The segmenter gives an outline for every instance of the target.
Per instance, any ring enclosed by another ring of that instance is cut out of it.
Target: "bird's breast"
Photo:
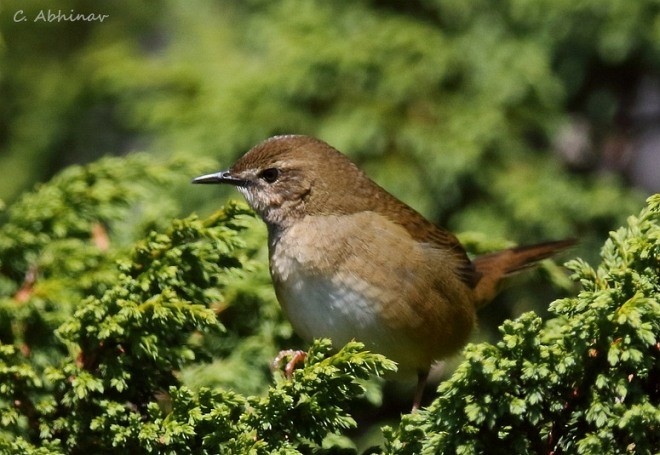
[[[332,242],[327,241],[336,236],[331,233],[321,234],[322,228],[306,224],[289,229],[271,241],[270,269],[277,295],[283,309],[298,334],[309,341],[314,338],[327,337],[340,346],[353,339],[361,332],[374,330],[379,325],[379,314],[382,308],[376,290],[357,272],[349,269],[342,255],[341,248],[338,243],[341,239],[334,238]]]
[[[383,354],[396,361],[405,369],[413,370],[427,367],[432,360],[444,354],[444,350],[454,350],[454,342],[443,337],[455,338],[452,327],[446,327],[448,319],[454,319],[453,313],[460,314],[462,302],[449,302],[438,288],[436,275],[442,275],[440,268],[431,263],[424,247],[411,239],[404,229],[373,214],[361,213],[350,218],[326,216],[309,217],[281,231],[270,230],[270,269],[278,300],[297,333],[307,340],[324,337],[330,338],[337,348],[354,339],[363,342],[369,350]]]

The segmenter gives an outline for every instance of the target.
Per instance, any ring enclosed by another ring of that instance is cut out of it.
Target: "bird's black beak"
[[[236,186],[246,186],[248,181],[232,176],[230,170],[226,170],[215,173],[208,174],[197,177],[193,179],[191,183],[196,184],[230,184]]]

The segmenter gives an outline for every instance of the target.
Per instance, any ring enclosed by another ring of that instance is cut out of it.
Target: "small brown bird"
[[[380,353],[397,362],[400,373],[416,373],[419,380],[412,409],[418,408],[431,363],[456,353],[466,342],[475,324],[476,311],[494,298],[502,279],[573,244],[571,239],[509,249],[470,260],[464,248],[452,233],[436,226],[372,181],[345,156],[324,142],[308,136],[287,135],[270,138],[250,150],[228,170],[197,177],[192,183],[221,183],[235,185],[268,226],[270,270],[278,300],[297,333],[305,339],[328,337],[339,347],[354,339],[363,342],[370,350]]]

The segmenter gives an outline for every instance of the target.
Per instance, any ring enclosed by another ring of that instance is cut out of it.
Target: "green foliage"
[[[125,221],[142,199],[162,190],[180,170],[193,171],[181,160],[157,165],[140,155],[73,168],[24,197],[7,210],[0,232],[2,243],[3,313],[0,350],[0,450],[16,453],[304,453],[356,449],[345,441],[346,432],[358,426],[349,411],[353,402],[367,392],[364,380],[394,369],[392,361],[364,351],[362,345],[351,342],[334,354],[329,339],[313,343],[301,368],[294,370],[291,380],[276,375],[274,385],[265,367],[278,347],[289,342],[291,334],[276,311],[272,291],[267,293],[264,264],[257,246],[265,242],[257,220],[244,204],[231,203],[202,221],[194,215],[168,222],[137,216]],[[584,289],[577,297],[556,301],[550,308],[556,316],[545,324],[532,312],[504,324],[500,343],[471,345],[454,376],[440,386],[438,399],[423,412],[404,416],[397,430],[385,428],[385,453],[478,453],[502,448],[506,453],[536,453],[550,450],[579,453],[636,451],[643,454],[658,449],[658,352],[660,276],[660,197],[655,195],[639,217],[630,217],[627,227],[612,234],[602,251],[603,263],[595,270],[579,259],[569,265]],[[130,231],[139,238],[130,242]],[[99,221],[106,227],[99,235]]]
[[[527,241],[541,237],[591,236],[621,222],[641,201],[614,180],[583,176],[578,182],[567,175],[548,152],[558,127],[570,120],[569,112],[587,117],[598,130],[612,130],[619,97],[616,79],[595,84],[592,80],[625,70],[629,80],[660,67],[655,21],[659,9],[655,1],[588,0],[579,3],[529,0],[449,2],[442,0],[381,4],[368,1],[337,2],[286,0],[267,2],[196,1],[191,5],[175,2],[94,5],[78,0],[61,0],[58,9],[92,10],[110,13],[109,23],[50,28],[36,24],[13,23],[10,13],[0,18],[5,46],[0,63],[4,69],[0,82],[12,94],[0,122],[7,132],[0,167],[16,170],[16,175],[44,175],[45,171],[20,169],[98,151],[116,154],[137,140],[155,153],[174,150],[199,156],[214,153],[227,164],[253,144],[277,132],[315,134],[353,157],[387,188],[431,218],[458,230],[473,230],[477,226],[500,237]],[[0,182],[0,197],[10,197],[23,187],[18,180],[14,186]],[[28,0],[21,4],[29,16],[45,6],[43,0]],[[88,132],[101,123],[105,141],[92,148],[88,144],[102,139]]]
[[[312,344],[303,368],[296,370],[292,379],[282,379],[262,397],[246,397],[220,389],[202,388],[195,393],[185,386],[173,386],[150,401],[138,412],[134,402],[128,403],[106,398],[112,396],[89,374],[66,379],[49,376],[54,382],[68,383],[69,393],[76,392],[77,410],[65,421],[63,416],[42,426],[39,437],[44,447],[36,448],[20,437],[15,440],[0,440],[0,449],[30,453],[175,453],[179,454],[224,453],[232,454],[245,453],[307,453],[311,450],[320,449],[325,437],[357,426],[346,410],[349,401],[364,393],[364,387],[355,380],[395,369],[394,364],[380,356],[363,351],[363,345],[353,341],[332,356],[330,340],[320,340]],[[50,403],[49,410],[54,414],[56,408],[67,406]],[[63,436],[74,429],[80,433]],[[3,421],[10,421],[12,417],[3,415]],[[54,416],[42,415],[43,420]],[[70,397],[63,398],[68,405]]]
[[[257,250],[247,242],[263,243],[263,237],[248,234],[257,221],[244,204],[231,204],[202,221],[194,215],[166,223],[146,223],[152,228],[131,246],[113,246],[112,235],[125,236],[121,229],[112,229],[129,212],[139,195],[149,196],[150,175],[158,176],[161,190],[172,182],[166,177],[195,171],[177,160],[159,166],[140,156],[106,160],[90,166],[72,168],[11,206],[0,232],[3,249],[2,275],[7,285],[2,299],[3,321],[0,350],[0,451],[31,453],[264,453],[275,451],[294,453],[321,447],[326,437],[357,426],[347,411],[349,403],[366,391],[361,381],[395,368],[391,361],[364,351],[359,343],[351,343],[332,356],[330,341],[318,341],[310,348],[303,368],[295,371],[292,380],[280,379],[266,390],[270,378],[260,372],[277,347],[277,338],[291,335],[280,327],[279,316],[272,311],[273,299],[264,296],[258,284],[264,265],[253,258]],[[224,366],[206,362],[233,349],[247,357],[267,343],[273,346],[230,375],[225,383],[236,384],[244,374],[255,376],[250,387],[265,393],[247,397],[226,389],[183,385],[186,367],[211,374]],[[92,233],[100,220],[109,226],[102,241]],[[61,251],[59,244],[69,244],[68,256],[51,259],[52,251]],[[246,313],[261,305],[258,315],[271,317],[258,323]],[[252,299],[251,306],[228,316],[235,306]],[[49,335],[41,340],[32,333],[38,324],[40,331]],[[30,282],[16,280],[27,269]]]
[[[118,277],[118,269],[114,264],[130,243],[153,228],[164,225],[168,216],[175,214],[180,205],[166,188],[176,191],[180,186],[180,173],[193,173],[207,164],[175,159],[166,164],[156,163],[146,155],[135,155],[125,159],[103,160],[86,167],[72,167],[63,172],[49,184],[38,187],[36,191],[26,194],[0,215],[2,226],[0,233],[0,340],[7,343],[22,343],[34,358],[53,356],[62,349],[54,338],[55,329],[71,315],[83,297],[100,295],[114,285]]]
[[[155,161],[176,152],[189,157],[215,156],[225,168],[252,145],[276,133],[300,133],[318,136],[345,152],[383,186],[431,219],[454,231],[488,233],[486,243],[473,242],[474,252],[483,252],[489,244],[513,241],[521,244],[566,237],[579,237],[578,255],[593,261],[606,233],[638,208],[644,196],[624,186],[620,177],[603,171],[597,159],[579,174],[571,173],[552,150],[559,130],[578,116],[592,126],[594,155],[617,129],[616,112],[635,95],[630,83],[659,68],[655,0],[590,0],[578,2],[525,0],[449,2],[445,0],[398,2],[293,0],[259,1],[196,0],[191,4],[176,1],[95,3],[84,0],[58,0],[57,9],[110,14],[106,23],[67,23],[13,22],[13,14],[18,7],[29,17],[54,6],[43,0],[6,2],[0,18],[0,157],[0,198],[10,203],[36,180],[44,181],[60,167],[137,149],[149,152]],[[546,285],[547,299],[537,299],[531,286],[502,296],[498,303],[498,321],[481,320],[484,334],[522,309],[541,311],[556,294]],[[218,207],[217,199],[197,197],[185,206],[206,213]],[[252,345],[236,344],[262,354],[257,337]],[[193,381],[206,376],[203,371],[189,372]],[[243,353],[236,353],[234,366],[241,369]],[[248,385],[256,393],[261,380]],[[273,331],[285,330],[275,323]]]
[[[660,351],[657,337],[660,331],[660,194],[648,199],[648,207],[637,217],[630,217],[627,226],[612,233],[602,250],[602,262],[596,270],[580,259],[568,264],[584,288],[578,296],[553,302],[550,310],[557,316],[544,324],[534,313],[526,313],[514,321],[508,321],[501,327],[502,339],[495,345],[488,344],[472,345],[466,349],[466,359],[451,378],[439,387],[439,396],[428,409],[417,415],[405,416],[398,431],[387,430],[387,453],[407,454],[430,453],[656,453],[660,448],[660,391],[658,387]]]
[[[301,346],[280,314],[267,274],[264,227],[235,204],[202,220],[187,214],[217,210],[223,192],[184,190],[192,176],[225,167],[257,141],[278,133],[314,134],[344,151],[382,185],[432,219],[461,233],[472,253],[549,238],[579,237],[579,254],[592,262],[607,232],[637,210],[643,197],[597,165],[570,173],[551,151],[558,130],[576,115],[591,125],[594,152],[616,131],[622,100],[633,99],[631,83],[659,69],[658,3],[653,0],[543,0],[394,2],[294,0],[113,2],[22,0],[0,6],[0,170],[0,294],[0,452],[23,453],[102,452],[307,452],[354,445],[342,438],[352,423],[346,405],[360,390],[346,375],[360,376],[389,364],[349,348],[339,358],[327,357],[323,343],[293,381],[273,381],[268,365],[279,349]],[[578,298],[554,303],[556,318],[544,325],[532,314],[505,325],[501,344],[470,347],[466,363],[430,411],[404,417],[400,428],[388,432],[387,451],[398,452],[484,444],[488,451],[505,441],[521,451],[548,451],[548,440],[566,452],[618,449],[620,439],[643,454],[645,431],[656,429],[657,390],[649,386],[658,367],[642,368],[657,352],[645,347],[658,330],[648,315],[658,310],[650,231],[638,231],[608,242],[598,271],[576,261],[572,266],[586,290]],[[18,8],[30,17],[45,8],[110,14],[107,23],[14,23]],[[494,311],[503,318],[511,306],[545,309],[548,290],[519,286],[503,295]],[[71,163],[90,162],[107,153],[127,156],[68,169],[33,192],[23,192]],[[563,281],[557,268],[542,268],[556,282]],[[481,380],[495,388],[478,394],[475,385]],[[647,213],[629,229],[640,229],[652,216]],[[150,155],[125,154],[139,148]]]

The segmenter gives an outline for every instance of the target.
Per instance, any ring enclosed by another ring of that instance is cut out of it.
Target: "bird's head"
[[[364,208],[364,201],[360,191],[360,187],[374,185],[349,159],[326,143],[312,137],[295,135],[273,137],[255,146],[244,155],[229,169],[195,178],[192,183],[209,184],[216,183],[234,185],[243,195],[249,204],[263,219],[268,225],[284,227],[307,215],[330,215],[353,212]]]

